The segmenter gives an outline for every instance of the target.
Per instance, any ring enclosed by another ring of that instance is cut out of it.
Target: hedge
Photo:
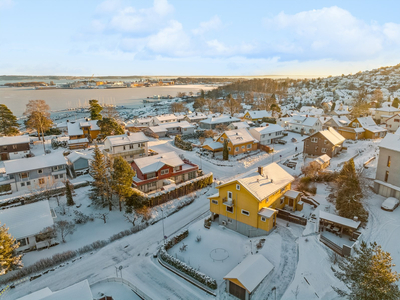
[[[178,148],[183,149],[181,150],[191,151],[193,150],[192,143],[190,142],[183,141],[180,135],[176,135],[174,141],[175,146]]]
[[[166,242],[166,244],[161,247],[160,254],[160,258],[165,262],[186,274],[193,278],[199,282],[214,290],[217,289],[217,284],[216,280],[200,272],[188,265],[168,254],[167,250],[171,248],[178,243],[184,239],[189,235],[188,229],[187,229],[171,239]]]

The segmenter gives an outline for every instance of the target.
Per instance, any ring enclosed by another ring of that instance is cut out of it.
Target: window
[[[126,148],[127,147],[123,146],[123,150],[126,150]]]
[[[25,183],[23,182],[21,182],[21,187],[24,187],[25,185]]]
[[[60,179],[63,178],[63,174],[60,174],[59,177]]]
[[[318,146],[316,146],[315,149],[316,152],[318,150]]]
[[[248,144],[247,147],[249,150],[251,148],[251,144]]]
[[[37,172],[38,174],[42,174],[43,173],[43,169],[38,169]]]
[[[386,170],[385,177],[384,181],[387,182],[388,181],[389,171],[387,171]]]
[[[284,202],[284,197],[281,197],[280,200],[280,201],[281,206]]]
[[[57,179],[60,177],[58,175],[54,175],[54,178]]]
[[[324,140],[324,144],[328,144],[328,141],[326,140]]]
[[[20,177],[23,179],[28,178],[28,172],[22,172],[24,173],[20,173]]]
[[[212,202],[211,200],[212,204],[218,205],[218,201],[216,200],[212,200]]]
[[[328,148],[322,148],[321,151],[322,153],[326,153],[327,149]]]
[[[239,147],[236,147],[235,150],[235,152],[238,152],[239,151]]]
[[[32,185],[31,184],[30,181],[27,181],[26,184],[28,186]]]
[[[196,172],[194,171],[189,173],[188,174],[188,180],[190,180],[196,178]]]
[[[232,194],[233,196],[232,192],[228,191],[227,196],[228,196],[228,200],[232,200]]]
[[[242,209],[241,212],[243,215],[249,216],[249,211],[247,211]]]
[[[230,206],[226,206],[226,211],[232,213],[233,213],[233,207]]]
[[[147,175],[147,179],[153,178],[156,177],[156,173],[154,172],[152,173],[148,173]]]
[[[7,151],[7,146],[3,146],[3,150],[6,151]]]
[[[27,244],[26,239],[24,238],[22,239],[20,239],[15,242],[19,243],[19,245],[20,247],[28,245]]]
[[[44,178],[40,178],[39,180],[39,184],[44,184],[45,182]]]
[[[169,169],[164,169],[166,170],[161,170],[161,175],[164,175],[169,173]]]
[[[17,145],[13,145],[12,148],[12,149],[16,150],[17,149]]]
[[[240,185],[238,184],[236,184],[236,190],[240,190]]]
[[[231,151],[231,147],[228,147],[228,151]]]
[[[261,217],[261,221],[266,222],[266,218],[265,217]]]
[[[130,146],[129,144],[129,149],[134,149],[134,145],[132,143]]]
[[[314,138],[316,137],[312,138],[311,137],[311,142],[316,143],[318,142],[318,138]]]
[[[400,122],[400,119],[394,119],[394,122]]]
[[[387,167],[390,167],[391,163],[391,158],[392,157],[388,156],[387,165]]]
[[[220,139],[223,143],[224,139],[222,136]]]
[[[243,146],[241,146],[242,149],[246,149],[245,148],[244,144]]]

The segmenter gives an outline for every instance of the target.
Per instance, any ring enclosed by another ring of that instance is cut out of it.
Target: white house
[[[228,125],[228,129],[232,130],[239,129],[249,129],[250,127],[249,123],[245,122],[235,122]]]
[[[300,112],[302,115],[306,115],[312,117],[319,117],[324,114],[324,110],[322,109],[316,108],[312,106],[303,106],[300,108]]]
[[[136,158],[143,157],[148,155],[148,139],[143,132],[133,132],[135,133],[122,134],[124,135],[108,136],[104,141],[104,147],[103,151],[106,155],[110,155],[113,157],[117,156],[121,156],[129,162],[133,161]]]
[[[38,202],[0,210],[0,217],[1,225],[5,224],[8,229],[10,234],[14,237],[19,244],[18,251],[23,251],[31,249],[37,249],[45,247],[55,242],[47,240],[43,241],[37,235],[45,228],[53,226],[54,223],[48,200],[44,200]]]
[[[228,126],[229,125],[234,122],[239,122],[240,120],[238,118],[226,115],[221,115],[217,117],[208,117],[208,118],[201,121],[200,122],[200,127],[203,129],[214,129],[219,126],[222,125]]]
[[[374,119],[382,123],[392,116],[400,113],[400,109],[396,108],[392,106],[389,106],[385,107],[378,108],[375,110],[375,114]]]
[[[165,114],[167,115],[162,115],[153,117],[153,123],[154,125],[158,125],[167,123],[172,122],[177,122],[178,120],[177,116],[176,116],[173,114]]]
[[[134,120],[133,121],[132,123],[127,125],[126,127],[132,127],[130,126],[141,127],[148,127],[153,125],[153,118],[151,117],[149,118],[138,118]]]
[[[385,123],[386,123],[386,127],[388,131],[392,133],[397,131],[398,128],[400,128],[400,114],[395,114],[387,119]]]
[[[277,139],[283,138],[283,134],[284,128],[276,124],[268,124],[267,126],[263,127],[252,128],[249,130],[251,135],[260,142],[261,145],[268,145],[272,143]]]
[[[321,130],[322,128],[322,123],[319,119],[319,118],[312,117],[294,116],[296,117],[288,118],[283,118],[287,120],[277,122],[277,123],[283,127],[287,130],[299,133],[308,134],[306,135],[312,134]]]
[[[34,191],[57,187],[62,185],[67,178],[66,170],[67,168],[67,162],[62,153],[58,152],[51,154],[29,158],[20,159],[9,161],[5,161],[4,165],[6,173],[0,179],[0,186],[7,185],[12,192],[23,191]]]
[[[195,129],[195,126],[186,121],[179,121],[181,122],[176,122],[163,124],[158,126],[150,126],[149,129],[160,137],[164,137],[167,135],[177,135],[175,134],[186,135],[193,134]]]
[[[191,123],[197,123],[205,119],[207,119],[207,115],[204,114],[200,112],[196,112],[186,115],[185,120]]]

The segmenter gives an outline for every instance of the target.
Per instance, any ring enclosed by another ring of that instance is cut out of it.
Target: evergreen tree
[[[18,127],[19,129],[19,123],[18,125],[17,119],[13,114],[8,108],[5,104],[0,104],[0,135],[9,136],[17,135],[19,132]]]
[[[93,179],[95,180],[91,182],[91,188],[89,196],[94,204],[101,207],[105,207],[106,205],[105,197],[106,195],[104,182],[107,176],[107,172],[104,155],[102,153],[97,144],[95,144],[93,159],[90,164],[89,168],[89,172]]]
[[[66,190],[66,194],[67,204],[68,206],[72,206],[76,204],[75,203],[73,199],[71,184],[68,180],[65,182]]]
[[[8,233],[8,229],[5,224],[0,227],[0,276],[5,274],[15,269],[22,267],[22,255],[17,255],[15,250],[19,247],[19,243],[16,243],[16,240]]]
[[[336,102],[333,102],[332,106],[331,107],[331,111],[334,111],[336,106]]]
[[[392,106],[396,108],[398,108],[400,103],[400,101],[397,97],[395,98],[394,99],[392,103]]]
[[[104,118],[98,122],[98,124],[101,130],[101,134],[106,135],[104,136],[116,135],[120,135],[125,133],[124,129],[123,128],[115,119],[111,118]]]
[[[100,120],[102,119],[102,115],[100,114],[103,109],[100,105],[99,105],[97,100],[93,99],[94,100],[89,100],[90,110],[90,116],[91,120]]]
[[[134,170],[133,170],[128,162],[120,156],[114,158],[113,166],[112,179],[111,186],[114,193],[118,196],[119,200],[119,208],[122,212],[122,201],[131,196],[133,192],[132,187],[132,179],[135,174]]]
[[[374,242],[368,246],[365,242],[362,242],[359,248],[355,247],[355,256],[349,256],[338,262],[338,266],[339,270],[332,268],[334,275],[344,283],[348,289],[348,291],[333,287],[336,292],[341,296],[349,299],[376,300],[391,300],[400,299],[400,292],[396,282],[400,279],[400,275],[396,272],[392,271],[392,259],[389,253],[382,250],[381,247]]]
[[[223,160],[228,160],[229,158],[228,143],[228,142],[225,138],[223,146]]]

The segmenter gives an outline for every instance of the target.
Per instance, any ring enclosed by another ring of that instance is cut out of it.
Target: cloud
[[[212,30],[216,30],[222,27],[222,23],[220,19],[217,15],[214,15],[210,20],[203,22],[201,22],[198,28],[192,30],[192,33],[195,35],[203,35],[203,34]]]
[[[122,1],[120,0],[105,0],[96,7],[95,13],[100,14],[108,14],[116,11],[121,8],[122,4]]]
[[[14,1],[12,0],[0,0],[0,10],[2,9],[6,9],[10,8],[14,5]]]

